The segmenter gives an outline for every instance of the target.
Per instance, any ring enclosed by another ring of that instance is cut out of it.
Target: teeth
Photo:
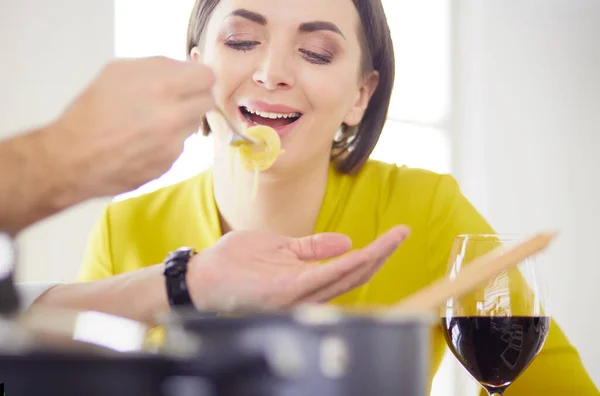
[[[246,111],[250,112],[249,113],[258,115],[264,118],[274,119],[283,118],[291,118],[298,117],[301,115],[298,113],[288,113],[290,114],[276,113],[268,112],[252,109],[245,107]]]

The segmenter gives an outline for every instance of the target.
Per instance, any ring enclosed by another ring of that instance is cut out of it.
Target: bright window
[[[451,104],[450,82],[451,48],[450,23],[451,19],[450,0],[383,0],[393,37],[397,63],[396,78],[389,117],[379,142],[372,155],[374,159],[442,172],[450,172],[451,155],[448,129]],[[179,59],[185,59],[185,37],[192,0],[116,0],[116,55],[120,57],[134,57],[154,55],[163,55]],[[186,143],[184,151],[168,173],[138,189],[121,197],[135,195],[185,179],[209,167],[212,162],[212,143],[210,138],[192,136]],[[432,396],[453,395],[454,380],[453,361],[447,358],[434,382]]]

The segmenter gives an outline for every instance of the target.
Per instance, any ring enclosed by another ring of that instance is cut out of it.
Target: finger
[[[213,108],[215,104],[214,99],[210,93],[192,100],[187,100],[178,105],[176,110],[178,119],[181,120],[182,129],[182,133],[191,132],[192,133],[198,130],[201,124],[203,118],[207,111]]]
[[[397,226],[392,228],[373,242],[363,249],[366,255],[372,260],[376,260],[383,257],[391,255],[397,248],[410,234],[410,229],[405,226]]]
[[[297,255],[300,260],[308,261],[329,259],[343,254],[349,251],[352,245],[351,239],[345,235],[337,233],[322,233],[301,238],[290,239],[286,247]]]
[[[366,263],[355,271],[351,272],[340,279],[334,281],[330,284],[305,297],[302,301],[309,303],[325,303],[334,298],[350,291],[355,288],[363,285],[369,281],[382,267],[393,253],[393,250],[391,253],[370,262]]]
[[[205,65],[190,61],[180,61],[178,64],[171,68],[169,77],[169,83],[172,88],[175,95],[183,99],[199,95],[204,95],[205,92],[210,90],[214,84],[216,79],[212,69]]]
[[[367,263],[339,279],[320,289],[302,298],[301,302],[308,303],[326,303],[335,298],[367,283],[379,270],[387,260],[388,256],[383,259]]]
[[[318,264],[312,266],[298,278],[297,287],[294,294],[300,298],[305,298],[324,288],[330,287],[334,282],[339,280],[349,274],[356,271],[360,272],[360,267],[366,265],[375,265],[378,260],[384,259],[393,253],[398,246],[409,234],[408,228],[404,227],[396,227],[380,237],[366,248],[355,251],[345,256],[325,264]]]
[[[120,71],[126,71],[127,74],[120,73],[119,78],[131,78],[148,83],[150,80],[156,88],[170,99],[177,98],[186,98],[211,89],[216,80],[215,76],[212,70],[209,66],[188,60],[183,61],[163,56],[152,56],[143,58],[120,59],[112,62],[108,65],[109,69]]]
[[[367,283],[381,268],[387,261],[391,255],[391,254],[377,260],[366,263],[355,271],[351,272],[340,279],[334,281],[330,284],[303,298],[302,302],[313,303],[325,303],[338,296],[348,292]]]

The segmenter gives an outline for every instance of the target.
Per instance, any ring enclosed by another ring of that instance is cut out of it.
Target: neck
[[[274,169],[259,174],[258,192],[252,200],[254,173],[245,171],[238,167],[232,175],[229,158],[225,155],[223,159],[216,158],[214,168],[214,190],[215,198],[220,214],[221,226],[223,234],[232,230],[266,229],[284,235],[292,237],[300,237],[313,233],[326,190],[329,164],[327,161],[307,169],[303,168],[301,173],[291,175]]]

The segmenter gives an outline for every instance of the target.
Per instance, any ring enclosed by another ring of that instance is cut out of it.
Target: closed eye
[[[243,51],[247,51],[251,50],[261,43],[257,41],[246,41],[226,40],[225,45],[233,49]]]
[[[331,63],[333,57],[329,55],[320,54],[309,50],[303,49],[299,49],[299,51],[303,56],[306,60],[314,64],[319,64],[323,65]],[[240,40],[226,40],[225,45],[235,50],[242,51],[246,52],[251,50],[262,43],[258,41]]]
[[[305,58],[306,59],[310,62],[316,64],[330,64],[332,61],[332,57],[333,56],[320,54],[315,52],[303,49],[299,49],[299,52],[303,54]]]

